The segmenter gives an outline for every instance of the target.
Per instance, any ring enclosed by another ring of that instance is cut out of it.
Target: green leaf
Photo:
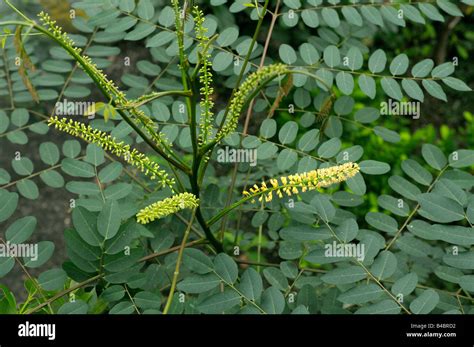
[[[65,271],[56,267],[55,269],[51,269],[40,274],[38,278],[39,283],[42,288],[49,291],[60,290],[64,288],[64,285],[67,279],[67,275]]]
[[[423,91],[416,81],[408,79],[403,79],[402,82],[402,86],[405,91],[409,97],[410,97],[421,102],[424,102],[424,95]]]
[[[433,69],[431,74],[433,78],[445,78],[449,76],[454,73],[455,69],[453,62],[449,62],[442,64]]]
[[[447,225],[434,225],[433,227],[436,231],[436,233],[440,239],[446,242],[457,245],[466,246],[470,246],[474,245],[474,234],[472,228],[465,227],[461,226]]]
[[[342,13],[348,22],[356,26],[362,27],[361,26],[363,25],[363,21],[361,16],[358,11],[354,8],[349,6],[345,6],[343,7],[342,8]]]
[[[45,142],[40,145],[39,150],[40,156],[43,162],[47,164],[52,166],[56,164],[59,160],[60,155],[58,147],[53,143],[51,142]]]
[[[298,125],[295,121],[290,121],[285,123],[281,129],[280,129],[278,137],[281,144],[288,144],[293,142],[296,138],[298,131]]]
[[[403,53],[395,57],[392,61],[390,67],[390,72],[391,72],[393,76],[397,76],[402,75],[407,71],[409,64],[409,60],[407,55]]]
[[[399,101],[401,101],[403,97],[402,91],[400,87],[400,86],[395,79],[391,78],[384,77],[383,79],[382,77],[381,84],[382,88],[386,94],[390,97],[395,99]]]
[[[295,51],[291,46],[286,44],[282,44],[279,49],[279,54],[280,58],[285,64],[290,65],[294,64],[297,60],[297,56]]]
[[[15,264],[15,262],[14,258],[8,257],[0,257],[0,278],[2,278],[8,274],[13,268]]]
[[[161,299],[159,295],[151,292],[144,291],[137,293],[134,297],[134,301],[137,307],[141,308],[142,309],[159,309],[161,305]]]
[[[447,102],[447,97],[440,84],[435,81],[431,80],[426,80],[426,79],[422,81],[422,83],[426,91],[433,97],[443,101]]]
[[[298,156],[296,152],[290,149],[287,148],[280,152],[278,156],[277,161],[277,166],[280,171],[285,171],[289,169],[297,162]]]
[[[421,190],[416,186],[404,178],[399,176],[391,176],[388,181],[389,186],[396,192],[402,196],[410,200],[416,201],[419,194],[421,194]]]
[[[319,25],[319,19],[317,11],[313,10],[306,9],[302,11],[301,16],[303,20],[304,23],[309,27],[313,28],[317,28]]]
[[[329,222],[335,217],[336,211],[334,207],[330,201],[330,199],[327,195],[317,194],[311,201],[311,205],[315,207],[317,213],[325,222]]]
[[[412,235],[406,234],[397,239],[396,244],[400,250],[406,253],[415,257],[419,257],[421,258],[426,257],[432,253],[432,250],[429,244],[424,241],[420,240]]]
[[[109,312],[109,314],[121,314],[119,315],[128,314],[132,314],[135,310],[134,305],[129,301],[123,301],[114,306]]]
[[[418,277],[416,273],[412,272],[407,274],[396,281],[393,285],[391,289],[391,292],[396,296],[400,294],[407,296],[412,293],[415,289],[418,283]]]
[[[114,302],[119,300],[124,297],[125,293],[125,291],[123,287],[119,285],[114,285],[109,287],[103,291],[100,297],[106,301],[109,302]]]
[[[140,236],[140,230],[145,228],[143,226],[138,224],[134,220],[130,220],[123,224],[120,228],[116,236],[106,241],[105,246],[105,252],[108,254],[116,254],[124,250],[126,246],[129,246],[132,242],[132,241]],[[156,248],[153,249],[156,251]]]
[[[380,116],[380,110],[375,108],[370,107],[366,107],[357,111],[354,116],[356,121],[362,123],[371,123],[378,119]]]
[[[252,268],[247,268],[242,275],[238,288],[239,290],[247,299],[255,301],[259,299],[262,293],[263,289],[263,283],[261,278],[258,272]]]
[[[101,182],[104,183],[109,183],[118,178],[122,172],[123,168],[122,164],[118,162],[114,162],[109,164],[99,171],[98,177]]]
[[[63,143],[63,145],[62,150],[64,155],[69,158],[74,158],[78,156],[81,150],[81,148],[80,143],[76,140],[68,140]]]
[[[76,177],[90,178],[95,176],[95,172],[93,166],[85,162],[68,158],[62,160],[61,169],[67,174],[71,176]]]
[[[65,241],[67,246],[72,248],[72,250],[76,253],[82,258],[89,261],[93,261],[98,260],[101,256],[101,251],[99,247],[94,247],[89,245],[83,241],[77,232],[73,229],[67,229],[64,234]]]
[[[269,284],[283,291],[287,289],[289,285],[287,279],[284,275],[279,269],[272,267],[268,267],[264,269],[263,274],[265,277]]]
[[[437,267],[434,272],[439,278],[452,283],[459,283],[460,279],[464,274],[461,270],[446,266],[441,265]]]
[[[330,271],[322,276],[321,278],[325,283],[338,285],[341,284],[348,284],[352,283],[357,282],[363,279],[367,276],[366,272],[359,266],[350,266],[348,267],[335,269]]]
[[[319,130],[317,129],[312,129],[308,131],[299,139],[298,144],[298,150],[306,152],[310,152],[315,149],[318,144],[319,140]]]
[[[460,168],[469,167],[474,165],[474,150],[466,150],[462,149],[454,152],[449,156],[449,165],[452,167],[456,168]]]
[[[336,83],[338,88],[340,89],[343,94],[350,95],[352,94],[354,87],[354,80],[352,76],[352,74],[345,72],[339,72],[336,76]]]
[[[15,211],[17,207],[19,197],[17,193],[9,192],[3,189],[0,189],[0,201],[2,201],[2,204],[0,206],[0,222],[2,222],[8,219]]]
[[[218,286],[221,283],[221,279],[212,273],[209,273],[204,275],[193,275],[185,277],[177,286],[178,290],[191,294],[197,294],[206,292],[211,290]]]
[[[25,157],[21,157],[19,160],[13,159],[11,163],[13,168],[16,173],[22,176],[27,176],[32,174],[34,169],[33,163],[30,159]]]
[[[322,17],[329,27],[333,28],[337,28],[340,24],[340,20],[337,11],[331,8],[325,7],[324,7],[321,12]]]
[[[461,277],[459,281],[459,285],[466,291],[473,293],[474,293],[474,275],[465,275]]]
[[[28,199],[34,200],[38,198],[39,196],[39,191],[38,187],[34,181],[27,179],[26,179],[19,181],[17,184],[17,188],[20,194],[24,197]]]
[[[424,217],[433,221],[441,223],[449,223],[462,220],[465,218],[463,208],[457,203],[453,200],[446,198],[435,193],[425,193],[417,196],[417,200],[421,207],[419,211],[419,214]]]
[[[238,274],[238,268],[236,263],[231,257],[224,253],[220,253],[215,257],[214,261],[214,265],[215,271],[221,278],[228,283],[233,284],[237,280]]]
[[[373,130],[376,135],[381,137],[384,141],[391,143],[399,143],[401,139],[399,134],[397,132],[393,131],[381,126],[375,126]]]
[[[359,78],[358,82],[359,86],[365,95],[367,95],[369,98],[374,99],[376,95],[376,85],[375,81],[371,76],[361,75]]]
[[[75,207],[72,212],[72,221],[75,228],[78,233],[85,242],[92,246],[101,246],[102,240],[97,230],[97,216],[82,207]]]
[[[311,65],[315,64],[320,60],[320,56],[319,53],[313,45],[308,43],[303,43],[299,48],[299,52],[301,57],[306,64]]]
[[[154,16],[154,11],[155,13],[154,7],[150,0],[139,0],[137,8],[138,16],[143,19],[147,20],[151,20]]]
[[[184,250],[183,257],[183,264],[192,271],[198,274],[205,274],[213,271],[213,264],[209,257],[200,250],[188,248]]]
[[[197,305],[197,309],[202,313],[209,314],[220,314],[224,313],[228,310],[240,304],[240,296],[236,292],[229,290],[225,290],[224,292],[213,295],[205,299],[204,301]]]
[[[412,21],[416,23],[425,24],[426,22],[424,18],[421,14],[419,10],[415,7],[411,5],[407,4],[401,4],[401,5],[400,9],[403,10],[405,17]]]
[[[378,303],[368,306],[363,307],[356,311],[355,314],[396,314],[400,313],[401,308],[400,307],[397,303],[390,299],[388,299]]]
[[[338,296],[337,300],[338,300],[345,304],[361,304],[376,300],[381,297],[384,292],[382,288],[377,285],[373,283],[368,284],[363,284],[349,290]]]
[[[364,6],[360,7],[361,12],[364,17],[370,22],[378,26],[383,27],[384,25],[382,17],[378,9],[372,6]]]
[[[434,61],[431,59],[425,59],[414,65],[414,66],[411,71],[413,77],[418,78],[423,78],[429,75],[429,74],[432,70],[434,66]]]
[[[429,18],[434,21],[437,21],[444,22],[444,19],[442,15],[441,15],[436,7],[429,3],[419,3],[418,5],[420,10]]]
[[[459,269],[474,270],[474,252],[470,251],[470,252],[461,253],[457,254],[446,254],[443,258],[443,260],[446,264]]]
[[[40,177],[44,183],[53,188],[60,188],[64,186],[64,179],[62,175],[56,171],[54,170],[51,170],[40,173]]]
[[[453,200],[460,204],[461,206],[465,206],[468,202],[468,198],[465,191],[458,186],[457,184],[450,180],[443,178],[436,183],[433,192]]]
[[[427,314],[431,312],[438,304],[440,300],[438,293],[432,289],[427,289],[423,293],[410,303],[410,309],[412,313],[417,314]]]
[[[28,122],[29,118],[29,114],[27,110],[22,108],[17,108],[12,112],[11,116],[11,120],[12,124],[18,126],[16,127],[21,127],[25,126]]]
[[[397,199],[391,196],[387,195],[382,195],[377,198],[378,205],[383,208],[391,212],[396,215],[404,217],[408,216],[410,211],[409,206],[403,199]]]
[[[390,234],[395,234],[398,229],[398,223],[394,218],[382,213],[378,212],[370,212],[366,214],[365,219],[368,224],[379,230],[384,231]]]
[[[261,306],[264,311],[269,314],[279,314],[283,313],[285,306],[285,299],[283,295],[277,288],[273,287],[268,287],[264,292],[262,296],[262,302]]]
[[[359,195],[364,195],[366,191],[366,185],[363,176],[359,173],[358,172],[355,176],[347,180],[346,179],[346,183],[349,188],[354,194]]]
[[[156,27],[154,25],[147,23],[142,22],[137,25],[132,31],[128,32],[124,38],[124,40],[129,41],[138,41],[144,39],[155,31]]]
[[[437,147],[435,145],[429,144],[424,144],[422,147],[422,155],[425,161],[432,167],[438,170],[442,170],[446,165],[447,164],[447,160],[445,156],[441,150]]]
[[[226,47],[231,45],[238,39],[239,35],[239,28],[234,26],[224,29],[219,35],[219,36],[216,41],[221,47]]]
[[[466,92],[467,91],[472,91],[472,89],[463,81],[459,79],[452,77],[446,77],[448,78],[443,78],[442,80],[446,85],[455,90],[460,91]]]
[[[369,69],[372,73],[379,73],[385,70],[387,59],[385,52],[381,49],[377,49],[371,56],[368,63]]]
[[[99,214],[97,221],[97,229],[100,234],[107,240],[113,238],[117,233],[120,227],[121,221],[121,212],[119,203],[115,200],[111,201],[110,200],[105,203],[103,210]]]
[[[390,165],[386,163],[378,161],[372,160],[366,160],[359,163],[360,169],[363,173],[371,175],[381,175],[386,173],[390,171]]]
[[[333,68],[339,65],[341,61],[340,49],[333,45],[331,45],[327,47],[326,48],[323,55],[324,61],[329,67]]]
[[[417,162],[411,159],[406,159],[408,160],[403,161],[401,166],[403,171],[414,180],[418,183],[426,186],[430,185],[433,179],[432,175],[424,168]]]
[[[6,240],[13,244],[20,244],[27,240],[31,236],[35,229],[37,224],[36,218],[32,216],[27,216],[17,220],[9,226],[5,233]]]
[[[73,302],[68,302],[59,308],[58,313],[59,314],[86,314],[88,311],[88,307],[87,303],[82,300],[77,300]]]
[[[38,248],[38,250],[37,257],[24,257],[24,265],[27,267],[31,268],[35,268],[39,267],[48,261],[51,257],[54,251],[55,246],[53,242],[47,241],[42,241],[37,244]]]
[[[90,145],[89,143],[86,149],[86,156],[85,161],[94,165],[95,166],[99,166],[105,162],[105,157],[104,150],[100,147],[96,145],[91,143]]]
[[[393,275],[397,268],[397,259],[393,253],[389,251],[382,251],[377,257],[370,270],[375,277],[379,280],[385,280]]]
[[[350,242],[354,239],[355,239],[359,230],[359,227],[356,220],[354,219],[346,219],[336,228],[335,232],[338,237],[342,242],[346,243]]]
[[[462,11],[453,3],[447,0],[437,0],[436,2],[439,7],[448,14],[452,16],[456,16],[463,17],[464,15]]]
[[[318,150],[318,155],[323,158],[331,158],[335,156],[340,150],[342,144],[340,139],[336,137],[335,137],[331,139],[321,144],[321,145]]]

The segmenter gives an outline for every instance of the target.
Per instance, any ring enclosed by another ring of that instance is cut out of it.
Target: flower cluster
[[[136,216],[138,223],[144,224],[148,224],[156,219],[162,218],[180,211],[184,209],[192,209],[198,207],[199,201],[196,196],[190,193],[181,193],[165,199],[154,203],[146,207],[138,212]]]
[[[195,26],[196,38],[199,42],[198,46],[199,48],[199,57],[201,66],[199,70],[199,78],[201,85],[200,91],[201,97],[200,105],[201,107],[200,128],[201,132],[200,131],[199,139],[202,144],[206,143],[212,131],[213,110],[214,104],[212,97],[214,90],[212,86],[213,82],[213,76],[211,70],[212,64],[210,60],[211,56],[209,52],[209,46],[210,40],[207,34],[208,29],[204,26],[205,18],[203,12],[196,6],[193,10],[195,18]]]
[[[217,136],[217,141],[219,141],[231,133],[236,129],[240,115],[245,104],[251,94],[259,87],[267,83],[280,75],[284,75],[287,71],[287,66],[283,64],[272,64],[264,67],[249,75],[245,81],[241,85],[236,92],[230,103],[228,119]]]
[[[119,90],[115,83],[106,76],[104,72],[93,63],[90,57],[82,54],[82,49],[75,46],[74,41],[66,34],[68,33],[62,31],[62,28],[57,25],[55,20],[52,20],[48,13],[42,12],[38,14],[38,15],[42,23],[48,30],[63,46],[69,53],[73,55],[85,64],[89,70],[90,69],[94,79],[107,91],[109,95],[113,95],[117,100],[118,103],[125,103],[126,101],[125,94]]]
[[[114,81],[110,80],[104,72],[100,69],[96,65],[89,56],[83,54],[82,49],[75,46],[74,42],[56,23],[47,13],[41,12],[38,16],[48,32],[56,38],[60,42],[64,49],[78,61],[80,65],[88,74],[109,96],[118,107],[123,106],[128,104],[128,101],[124,93],[115,85]],[[154,131],[154,122],[141,110],[133,108],[128,111],[134,116],[136,120],[140,121],[158,144],[163,144],[162,136],[155,136]]]
[[[263,181],[260,186],[256,184],[247,191],[243,192],[244,196],[249,197],[255,197],[260,196],[258,200],[262,202],[264,198],[266,202],[272,201],[274,191],[280,199],[285,194],[289,196],[307,191],[330,186],[330,185],[342,182],[356,175],[360,169],[357,163],[350,162],[340,165],[311,171],[282,177],[278,179],[269,179],[270,187]]]
[[[103,149],[123,158],[128,163],[136,167],[142,172],[146,174],[151,180],[159,180],[162,185],[172,188],[174,184],[174,180],[168,177],[168,174],[163,170],[161,170],[159,165],[144,154],[139,152],[135,149],[130,149],[130,145],[126,144],[123,142],[118,142],[111,136],[97,129],[95,129],[83,123],[64,118],[60,119],[56,116],[49,118],[48,125],[53,125],[58,129],[97,145],[103,148]]]

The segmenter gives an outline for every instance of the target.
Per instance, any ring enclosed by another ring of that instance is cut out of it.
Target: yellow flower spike
[[[283,64],[273,64],[261,68],[248,76],[246,80],[242,83],[236,92],[230,103],[228,119],[220,131],[216,136],[216,140],[219,141],[236,130],[239,118],[249,96],[261,85],[279,76],[284,75],[287,71],[288,67]]]
[[[264,181],[260,186],[255,185],[250,189],[250,193],[244,192],[245,197],[260,195],[259,201],[262,201],[263,197],[268,202],[272,200],[274,190],[279,198],[283,198],[283,193],[290,197],[294,194],[299,194],[300,190],[304,192],[330,186],[336,183],[342,182],[356,175],[360,170],[358,164],[350,162],[348,163],[327,168],[320,169],[307,172],[294,174],[289,176],[283,176],[278,179],[273,178],[269,180],[271,185],[270,189]]]
[[[147,224],[157,219],[160,219],[180,211],[184,209],[192,209],[198,207],[199,201],[196,196],[190,193],[181,193],[165,199],[154,203],[146,207],[138,212],[136,216],[137,222],[143,224]]]
[[[159,165],[144,154],[139,152],[135,149],[130,149],[129,145],[122,142],[118,142],[111,136],[106,133],[80,122],[65,118],[59,119],[56,115],[48,120],[48,125],[52,126],[71,135],[82,139],[86,141],[97,145],[123,159],[130,164],[136,167],[152,180],[159,180],[162,185],[169,187],[173,190],[174,180],[168,177],[168,174],[163,170],[161,170]]]

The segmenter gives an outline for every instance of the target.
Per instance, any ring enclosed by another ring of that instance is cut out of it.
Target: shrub
[[[371,176],[389,175],[392,165],[381,160],[372,147],[367,155],[365,142],[351,142],[359,128],[369,132],[379,146],[395,146],[401,139],[398,132],[383,125],[381,113],[401,113],[419,118],[419,106],[425,99],[447,101],[445,86],[464,93],[472,89],[453,75],[460,60],[456,58],[436,66],[431,58],[412,63],[406,53],[394,54],[370,47],[369,39],[380,32],[396,33],[401,27],[424,24],[426,20],[444,21],[443,14],[460,17],[473,0],[463,0],[463,8],[447,0],[408,3],[310,0],[304,5],[299,0],[269,1],[211,1],[211,7],[191,7],[182,1],[114,0],[106,3],[83,1],[74,3],[68,19],[41,12],[37,21],[6,0],[10,16],[1,23],[5,33],[2,41],[4,74],[0,76],[9,105],[0,112],[0,130],[17,149],[10,166],[18,180],[3,168],[0,172],[0,221],[7,224],[3,244],[13,249],[30,239],[38,221],[34,215],[14,218],[20,200],[39,198],[38,177],[47,187],[64,188],[75,196],[70,202],[72,226],[63,232],[68,256],[61,268],[51,268],[32,277],[30,270],[41,267],[54,255],[54,242],[39,241],[37,257],[11,255],[0,258],[0,276],[6,276],[17,263],[27,275],[28,296],[20,305],[5,285],[0,310],[7,313],[400,313],[471,313],[474,288],[474,240],[473,149],[458,149],[448,155],[432,143],[421,144],[421,158],[406,152],[400,169],[385,181]],[[24,148],[28,141],[25,129],[44,135],[54,128],[81,140],[66,139],[59,150],[60,133],[40,144],[37,150],[44,167],[36,171]],[[274,30],[294,30],[295,40],[273,37]],[[234,19],[246,20],[249,13],[254,32],[246,36],[247,27],[234,24]],[[68,35],[57,22],[76,31]],[[386,103],[373,108],[376,96]],[[382,181],[383,190],[370,190]],[[122,82],[115,83],[106,70]]]

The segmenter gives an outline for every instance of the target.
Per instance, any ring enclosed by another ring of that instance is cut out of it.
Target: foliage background
[[[472,169],[474,124],[472,94],[444,88],[449,102],[443,102],[443,92],[425,93],[421,120],[374,115],[381,102],[392,96],[377,80],[377,95],[370,99],[355,82],[353,90],[341,82],[332,114],[322,123],[318,116],[324,96],[315,83],[295,75],[293,86],[269,117],[269,108],[280,91],[275,83],[255,100],[248,129],[243,124],[239,132],[253,135],[225,139],[228,145],[259,149],[259,166],[220,164],[213,158],[203,186],[202,204],[208,218],[231,201],[237,200],[246,185],[287,172],[305,171],[321,165],[320,159],[342,163],[341,154],[350,147],[350,160],[361,162],[363,175],[323,194],[306,194],[295,198],[296,208],[286,208],[287,198],[264,205],[248,204],[216,224],[215,233],[225,240],[227,255],[214,256],[208,246],[191,248],[184,260],[184,268],[178,290],[187,295],[184,305],[175,300],[174,312],[205,313],[229,312],[309,313],[393,313],[404,312],[391,296],[404,293],[403,305],[415,313],[472,313],[473,274],[472,229],[474,210]],[[6,32],[5,48],[2,52],[0,79],[1,185],[2,216],[2,230],[23,240],[43,241],[43,262],[26,268],[38,281],[29,279],[13,259],[0,262],[2,280],[23,304],[19,311],[26,312],[59,292],[75,293],[73,303],[64,295],[42,312],[139,312],[158,313],[163,306],[177,254],[163,254],[137,269],[130,260],[109,271],[120,275],[71,291],[76,282],[86,281],[93,274],[81,257],[80,246],[72,235],[64,240],[64,228],[82,228],[71,220],[70,198],[85,211],[101,212],[100,188],[103,184],[105,197],[122,202],[123,233],[137,209],[166,195],[145,183],[137,184],[135,173],[97,149],[46,127],[46,121],[57,100],[101,100],[90,80],[57,45],[31,35],[24,46],[37,70],[29,74],[41,101],[34,104],[15,63],[16,52],[12,37]],[[300,45],[309,43],[326,64],[333,58],[323,56],[328,45],[339,46],[343,56],[354,46],[365,56],[360,70],[369,74],[368,58],[378,49],[385,51],[388,61],[385,75],[390,75],[389,63],[401,54],[409,56],[410,68],[421,60],[431,58],[437,67],[457,56],[460,62],[453,75],[473,86],[472,56],[474,31],[471,1],[459,2],[464,16],[458,23],[455,10],[441,1],[421,12],[426,24],[409,21],[402,28],[388,12],[362,16],[363,26],[349,25],[337,7],[339,1],[323,1],[323,5],[335,7],[342,24],[331,23],[335,15],[312,9],[321,5],[322,1],[271,1],[270,9],[279,8],[265,63],[282,60],[291,65],[313,65],[314,53],[307,57]],[[165,1],[61,1],[16,1],[17,6],[31,16],[43,9],[49,10],[75,41],[133,98],[153,90],[179,88],[172,15]],[[257,12],[242,5],[248,1],[214,1],[201,2],[211,34],[220,33],[212,57],[216,78],[215,97],[218,110],[225,106],[239,70],[233,66],[234,59],[244,57],[255,26]],[[180,243],[189,214],[135,229],[136,260],[147,253],[163,252]],[[323,243],[331,241],[328,224],[349,241],[356,240],[374,245],[365,265],[376,278],[359,273],[348,260],[325,264],[320,254]],[[178,101],[168,98],[153,103],[147,110],[186,157],[189,153],[190,142]],[[415,195],[429,187],[447,159],[452,165],[435,191],[443,199],[455,200],[455,216],[461,207],[463,216],[444,220],[439,210],[424,206]],[[101,116],[90,123],[126,142],[142,146],[130,130],[118,117],[107,122]],[[254,68],[259,65],[272,15],[268,16],[251,61]],[[466,256],[459,262],[445,257],[454,245]],[[403,226],[403,235],[389,252],[381,252]],[[390,196],[403,198],[409,210],[400,211]],[[416,185],[394,184],[393,175],[405,177]],[[406,220],[419,203],[427,212]],[[448,155],[462,149],[461,166]],[[14,310],[7,294],[2,301],[4,311]],[[349,223],[357,223],[357,235],[344,229]],[[10,10],[2,6],[2,19],[13,17]],[[70,6],[79,12],[72,22],[68,17]],[[85,273],[62,263],[68,258]],[[356,274],[348,283],[343,278],[344,272]],[[11,230],[13,223],[21,219],[24,224]],[[24,160],[13,161],[17,150]],[[133,270],[126,274],[117,271],[127,267]],[[312,237],[301,232],[312,229]],[[318,133],[324,123],[324,137]],[[15,192],[20,201],[13,205]],[[425,223],[448,226],[436,228]],[[288,111],[293,104],[298,112]],[[241,252],[234,256],[234,246]],[[26,291],[19,286],[25,281]]]

